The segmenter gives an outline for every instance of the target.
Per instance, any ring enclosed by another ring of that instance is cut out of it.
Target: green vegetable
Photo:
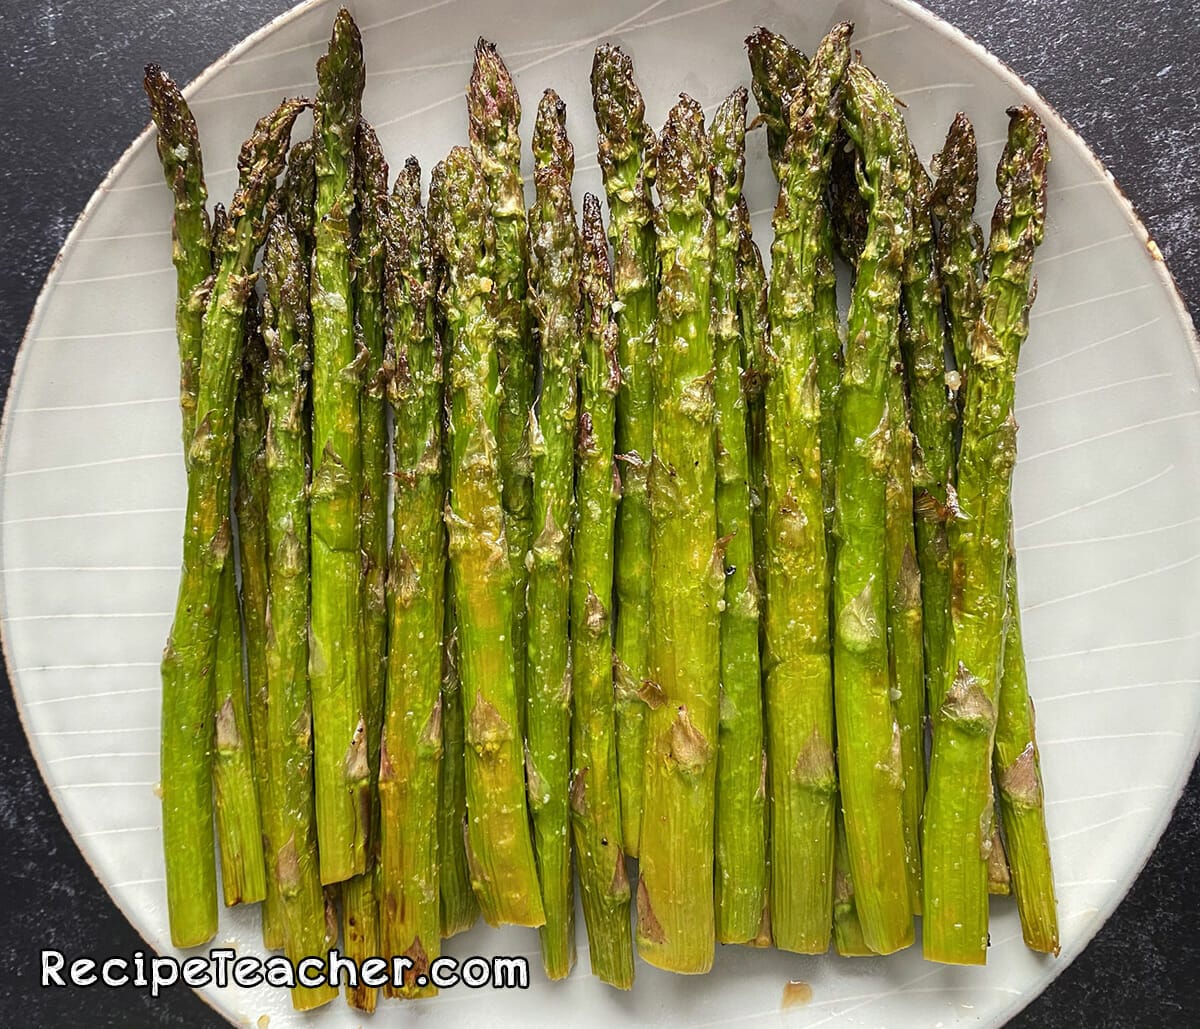
[[[742,230],[739,211],[744,173],[747,91],[738,89],[717,110],[711,129],[715,256],[712,283],[712,335],[714,351],[714,423],[717,470],[716,504],[719,537],[726,540],[724,603],[720,618],[721,685],[717,750],[715,869],[717,939],[724,944],[753,942],[766,916],[766,780],[759,644],[759,590],[755,570],[747,407],[742,387],[743,343],[738,313],[738,252]]]
[[[1060,950],[1055,896],[1048,835],[1045,822],[1045,806],[1033,704],[1029,694],[1021,632],[1016,560],[1010,533],[1007,579],[1007,608],[996,728],[992,761],[1011,870],[1011,886],[1016,897],[1025,943],[1033,950],[1057,955]]]
[[[532,544],[534,529],[531,456],[527,425],[534,395],[534,351],[526,305],[528,248],[519,130],[522,106],[512,77],[493,44],[480,37],[476,46],[474,63],[467,94],[468,124],[471,148],[484,174],[490,215],[494,222],[493,301],[501,396],[496,436],[506,536],[512,568],[515,619],[509,642],[516,656],[516,687],[523,727],[526,688],[527,610],[525,600],[528,578],[527,557]]]
[[[306,408],[311,337],[308,272],[302,244],[289,216],[277,216],[268,235],[263,262],[265,293],[263,313],[267,358],[262,401],[266,418],[265,448],[267,567],[270,588],[269,631],[265,636],[266,704],[266,776],[269,786],[262,809],[268,873],[276,885],[285,954],[291,962],[325,953],[332,943],[327,930],[324,895],[320,879],[312,773],[313,763],[308,672],[309,531]],[[298,143],[290,155],[285,194],[293,202],[311,173],[311,148]],[[294,988],[291,996],[296,1010],[307,1010],[323,1005],[338,995],[335,987]]]
[[[639,865],[637,944],[642,957],[655,967],[698,974],[711,968],[714,951],[713,857],[720,659],[720,609],[724,591],[723,542],[718,540],[713,432],[713,343],[710,331],[710,291],[714,244],[712,217],[709,210],[711,150],[699,104],[685,95],[670,112],[657,149],[657,182],[661,205],[656,218],[661,275],[654,391],[656,413],[650,487],[652,524],[651,605],[651,675],[653,697],[649,704]]]
[[[352,261],[357,360],[362,387],[358,398],[361,448],[360,555],[361,678],[364,693],[367,755],[370,773],[370,810],[364,872],[347,881],[342,888],[343,944],[345,954],[360,963],[379,952],[381,931],[377,871],[380,825],[378,784],[387,656],[387,615],[385,589],[388,526],[387,497],[388,449],[384,376],[383,254],[385,225],[388,219],[388,168],[374,129],[362,118],[357,125],[354,160],[355,207],[359,213],[357,237]],[[378,991],[361,983],[346,989],[347,1003],[356,1010],[374,1011]]]
[[[852,292],[840,408],[836,478],[836,548],[833,580],[835,705],[839,733],[838,770],[856,905],[866,944],[877,953],[890,953],[912,943],[913,934],[906,856],[903,736],[892,705],[887,642],[886,491],[889,451],[887,384],[897,338],[903,261],[912,224],[907,195],[910,187],[909,142],[896,102],[885,85],[860,63],[846,70],[845,125],[861,155],[860,190],[868,205],[867,231]]]
[[[944,295],[948,333],[958,375],[949,379],[957,396],[956,409],[961,409],[965,376],[970,364],[974,326],[980,314],[980,267],[984,260],[984,244],[982,232],[974,220],[978,177],[978,153],[974,129],[966,115],[960,112],[952,121],[942,150],[936,161],[938,175],[929,204],[938,223],[936,242],[936,264]]]
[[[996,175],[1000,196],[993,218],[981,314],[974,330],[966,390],[954,520],[949,528],[953,566],[951,625],[944,698],[934,715],[933,749],[924,819],[926,912],[923,936],[926,958],[965,965],[985,962],[988,938],[987,865],[994,819],[991,775],[1006,607],[1011,475],[1015,457],[1016,426],[1012,402],[1018,353],[1028,331],[1034,253],[1044,231],[1048,145],[1044,126],[1028,107],[1011,108],[1008,142]]]
[[[180,587],[175,618],[162,661],[163,695],[161,785],[168,905],[173,944],[193,947],[211,938],[216,929],[215,870],[213,866],[212,759],[214,744],[214,689],[211,673],[216,653],[222,574],[232,544],[229,512],[235,405],[247,300],[254,283],[253,261],[265,233],[264,207],[285,159],[292,125],[307,101],[289,100],[259,122],[239,155],[239,187],[230,208],[231,218],[213,238],[217,269],[204,315],[194,434],[187,450],[188,494]]]
[[[457,623],[449,581],[444,586],[444,606],[442,668],[442,707],[443,753],[440,771],[438,823],[439,887],[442,937],[451,937],[472,927],[479,917],[479,905],[472,888],[466,849],[466,799],[464,741],[464,720],[461,689],[457,665]]]
[[[442,351],[433,322],[432,264],[427,222],[421,206],[420,166],[411,157],[396,180],[386,234],[387,388],[392,408],[395,462],[392,545],[388,581],[389,632],[387,690],[379,780],[381,819],[380,890],[383,955],[408,957],[414,962],[401,989],[388,988],[389,995],[418,996],[437,992],[417,985],[416,976],[428,976],[430,963],[439,956],[442,931],[438,801],[443,749],[443,644],[446,567],[443,515],[445,484],[442,460]]]
[[[540,343],[541,388],[530,421],[533,474],[534,537],[529,559],[526,775],[546,924],[540,930],[544,968],[549,979],[563,979],[574,965],[574,905],[568,803],[570,772],[571,669],[569,653],[571,531],[575,520],[574,463],[580,347],[580,247],[571,192],[575,153],[566,133],[566,107],[556,93],[548,89],[539,104],[533,137],[536,199],[530,211],[529,299]]]
[[[621,492],[618,508],[614,575],[616,595],[615,626],[618,756],[624,848],[628,855],[638,857],[644,789],[643,779],[646,732],[646,684],[650,677],[650,580],[651,516],[649,500],[649,473],[653,442],[654,401],[653,356],[657,310],[657,251],[650,186],[654,179],[653,134],[644,122],[644,102],[634,79],[631,59],[616,46],[599,47],[590,73],[598,135],[598,152],[610,213],[609,235],[614,249],[613,278],[621,376],[617,400],[616,449]]]
[[[582,288],[585,315],[580,386],[577,451],[577,506],[571,570],[571,648],[573,672],[571,818],[592,975],[620,989],[631,989],[634,975],[630,911],[631,893],[623,851],[614,694],[614,658],[610,616],[613,594],[615,525],[619,480],[614,458],[616,400],[619,386],[618,333],[612,309],[615,299],[607,243],[597,198],[588,193],[583,199]]]
[[[312,384],[311,589],[310,687],[312,700],[317,818],[322,882],[343,881],[366,870],[372,804],[367,703],[361,655],[360,533],[362,461],[359,399],[361,371],[355,337],[351,255],[351,220],[355,213],[354,178],[354,145],[365,78],[360,32],[344,8],[336,18],[328,53],[317,62],[318,95],[314,110],[316,192],[311,287],[313,354]]]
[[[261,813],[269,802],[270,781],[267,765],[267,679],[265,663],[268,598],[267,509],[265,455],[266,421],[263,400],[266,353],[260,314],[255,294],[248,316],[243,355],[243,373],[236,406],[235,455],[237,486],[234,496],[241,578],[241,613],[245,643],[250,732],[257,805],[260,815],[256,851],[261,852],[263,835]],[[280,949],[283,944],[282,914],[275,880],[264,867],[263,939],[268,949]],[[242,638],[238,635],[237,660],[240,681]],[[227,574],[232,574],[232,565],[227,565]]]
[[[818,388],[816,295],[825,216],[823,202],[840,108],[840,85],[849,62],[849,24],[835,26],[817,50],[806,85],[791,98],[790,131],[777,165],[781,186],[775,213],[769,307],[771,336],[767,357],[765,405],[766,575],[765,694],[769,788],[771,792],[770,899],[772,935],[779,948],[804,953],[824,953],[828,947],[832,920],[835,793],[833,702],[829,621],[828,562],[821,474],[821,399]]]
[[[456,147],[435,171],[431,187],[430,222],[436,250],[444,266],[438,304],[445,328],[450,445],[448,527],[466,738],[467,851],[473,886],[487,922],[538,926],[545,922],[527,814],[512,635],[514,586],[506,536],[496,438],[499,409],[496,327],[493,309],[494,222],[489,214],[484,173],[469,150]]]

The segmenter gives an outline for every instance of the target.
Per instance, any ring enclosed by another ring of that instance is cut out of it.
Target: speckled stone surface
[[[8,0],[0,8],[0,388],[6,393],[15,353],[41,283],[78,213],[100,180],[147,121],[140,86],[142,65],[153,58],[186,82],[242,37],[288,7],[286,0],[42,0],[22,5]],[[1133,202],[1158,242],[1194,315],[1200,308],[1200,62],[1200,7],[1191,0],[1128,0],[1112,7],[1085,0],[927,0],[928,6],[991,49],[1042,93],[1091,144]],[[5,678],[0,697],[0,919],[0,1027],[215,1027],[223,1023],[187,989],[175,988],[153,1003],[143,990],[42,990],[38,984],[38,949],[53,946],[73,955],[129,954],[145,946],[101,890],[61,823],[32,761]],[[1200,852],[1200,775],[1195,773],[1168,829],[1134,888],[1086,952],[1012,1024],[1017,1026],[1168,1027],[1196,1025],[1200,1005],[1200,884],[1195,856]]]

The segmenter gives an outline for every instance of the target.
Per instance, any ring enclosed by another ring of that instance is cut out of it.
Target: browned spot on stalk
[[[588,770],[587,766],[576,770],[571,780],[569,790],[569,804],[571,811],[581,816],[587,814],[586,779]]]
[[[492,755],[513,738],[512,728],[489,701],[479,694],[472,709],[467,726],[467,739],[481,758]]]
[[[1013,762],[1000,773],[999,786],[1004,795],[1015,804],[1031,808],[1039,806],[1042,799],[1042,791],[1038,773],[1036,749],[1034,744],[1031,740]]]
[[[672,722],[667,738],[670,759],[685,772],[697,774],[703,770],[710,760],[712,749],[708,741],[692,721],[686,707],[682,705],[678,708],[676,719]]]
[[[661,945],[666,943],[665,933],[653,910],[647,886],[644,878],[639,878],[637,893],[637,927],[638,935],[652,943]]]
[[[610,895],[616,899],[627,900],[630,892],[630,885],[628,877],[624,852],[619,845],[613,847],[614,853],[614,868],[609,890]]]
[[[276,856],[275,867],[275,873],[280,893],[286,897],[294,896],[300,888],[300,873],[299,856],[294,833],[279,850]]]
[[[941,711],[942,716],[956,723],[966,731],[989,732],[995,720],[994,706],[979,684],[978,680],[960,661],[954,679],[943,703]]]
[[[359,781],[367,778],[370,773],[367,751],[367,744],[365,718],[360,714],[359,718],[344,760],[345,776],[352,781]]]
[[[216,746],[218,750],[232,750],[241,746],[241,738],[237,728],[232,697],[227,697],[218,712],[216,718]]]
[[[835,784],[834,757],[832,749],[828,742],[815,727],[808,740],[800,750],[791,770],[791,778],[797,784],[817,790],[831,790]]]

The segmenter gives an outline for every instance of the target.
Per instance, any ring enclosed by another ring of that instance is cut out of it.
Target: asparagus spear
[[[176,333],[180,359],[180,402],[185,458],[194,433],[198,394],[203,316],[207,303],[210,277],[213,271],[212,236],[206,205],[207,195],[197,126],[189,107],[177,85],[158,65],[150,64],[145,67],[144,86],[158,133],[156,144],[165,179],[173,194],[172,256],[177,282],[176,307]]]
[[[906,870],[903,739],[892,705],[888,664],[885,540],[885,493],[889,443],[887,387],[889,366],[896,341],[903,260],[912,221],[906,198],[910,183],[908,138],[895,101],[884,84],[860,63],[850,66],[846,79],[845,126],[861,155],[860,189],[868,205],[867,232],[851,298],[845,373],[841,398],[836,485],[838,542],[833,583],[835,703],[839,734],[838,769],[857,907],[867,945],[880,954],[908,947],[914,938]]]
[[[430,963],[440,955],[441,926],[437,806],[443,742],[442,678],[445,574],[444,481],[442,465],[442,354],[433,323],[429,233],[421,203],[420,166],[410,157],[395,183],[386,240],[386,272],[388,343],[387,378],[394,423],[395,483],[392,550],[388,581],[389,629],[387,695],[380,764],[382,953],[385,957],[408,956],[414,963],[401,989],[388,988],[389,995],[418,996],[437,992],[417,985],[417,976],[428,977]]]
[[[720,617],[721,682],[717,762],[715,862],[717,938],[722,943],[753,942],[763,921],[766,898],[766,819],[765,760],[759,654],[759,598],[754,566],[747,411],[742,388],[743,351],[737,299],[738,279],[737,256],[742,230],[738,208],[744,176],[747,91],[743,88],[736,90],[716,111],[710,133],[713,154],[712,201],[715,246],[712,282],[712,335],[714,351],[714,438],[717,467],[717,517],[719,537],[726,539],[724,601]]]
[[[922,903],[920,845],[920,822],[925,790],[925,741],[926,725],[922,579],[918,565],[914,521],[913,476],[914,442],[898,340],[894,340],[895,346],[886,382],[888,451],[885,491],[885,564],[887,591],[887,626],[890,675],[894,716],[899,727],[904,786],[902,798],[909,898],[912,911],[920,914]]]
[[[238,475],[234,499],[241,575],[241,606],[249,699],[249,721],[253,751],[253,763],[260,817],[269,802],[270,783],[267,762],[267,683],[265,661],[268,593],[267,512],[265,453],[266,423],[263,400],[266,353],[261,315],[257,304],[250,314],[243,358],[243,376],[236,409],[235,463]],[[283,947],[283,928],[277,884],[265,866],[265,892],[262,919],[264,944],[271,950]]]
[[[467,94],[470,146],[484,175],[490,214],[494,221],[493,301],[501,396],[496,438],[506,535],[512,569],[514,597],[514,625],[509,638],[516,657],[516,685],[521,726],[525,715],[527,615],[525,599],[528,578],[527,557],[533,538],[532,462],[528,434],[528,421],[534,394],[534,354],[526,309],[528,246],[519,138],[521,107],[516,87],[494,44],[480,37],[476,46],[474,63]]]
[[[707,972],[714,955],[713,853],[720,660],[719,610],[724,588],[723,541],[719,541],[715,504],[716,474],[713,441],[713,346],[710,331],[710,289],[715,235],[709,207],[711,150],[700,105],[685,95],[671,111],[659,141],[656,176],[660,200],[657,228],[661,275],[654,390],[656,410],[650,489],[653,526],[651,577],[651,663],[654,697],[648,714],[638,897],[637,949],[655,967],[686,973]]]
[[[941,319],[941,283],[935,258],[930,179],[914,152],[911,157],[913,224],[912,238],[905,265],[902,304],[901,344],[912,405],[912,424],[919,456],[913,472],[917,556],[921,582],[925,672],[931,706],[940,696],[949,612],[950,559],[946,525],[948,492],[954,477],[953,423],[955,415],[952,396],[947,390],[943,329]]]
[[[383,235],[388,213],[388,170],[374,129],[361,117],[355,130],[353,167],[355,206],[360,216],[352,261],[356,360],[362,388],[358,396],[361,461],[359,534],[360,546],[360,653],[367,759],[370,778],[364,872],[347,880],[342,888],[343,946],[346,955],[360,963],[380,951],[380,911],[376,892],[379,822],[378,782],[387,654],[387,616],[385,590],[387,555],[387,496],[388,448],[383,376],[384,342],[383,305]],[[347,1003],[356,1010],[374,1011],[378,991],[361,983],[346,988]]]
[[[577,449],[577,506],[571,570],[571,647],[573,672],[571,818],[592,974],[618,988],[631,989],[634,976],[630,915],[631,892],[621,840],[621,818],[614,697],[614,659],[610,614],[613,592],[615,521],[620,483],[614,459],[616,399],[619,387],[618,332],[612,309],[615,298],[607,242],[597,197],[586,193],[583,203],[582,256],[582,292],[585,318],[580,383]]]
[[[957,509],[949,532],[954,571],[945,696],[934,718],[933,748],[924,824],[926,907],[924,950],[927,959],[974,965],[985,962],[987,943],[987,859],[993,823],[991,772],[1006,601],[1007,542],[1011,524],[1010,487],[1015,454],[1014,383],[1018,353],[1028,331],[1033,257],[1044,231],[1048,145],[1044,127],[1029,107],[1011,107],[1008,142],[996,175],[1000,196],[993,218],[981,312],[974,329],[963,416],[963,437],[958,466]]]
[[[978,176],[976,143],[973,129],[967,117],[960,112],[952,123],[938,163],[940,174],[928,203],[940,223],[935,239],[933,272],[947,288],[945,297],[946,327],[957,369],[945,378],[950,385],[949,419],[958,420],[970,356],[970,341],[980,308],[980,271],[984,247],[982,233],[974,218]],[[937,607],[948,606],[950,595],[950,555],[945,522],[951,511],[936,489],[933,500],[923,497],[917,508],[923,520],[932,519],[944,542],[944,569],[939,567],[932,575],[928,595],[937,599]],[[941,706],[946,682],[945,661],[947,612],[939,625],[941,638],[930,643],[935,662],[928,664],[929,712],[935,712]],[[1011,890],[1011,878],[998,823],[993,828],[988,860],[989,893],[1006,896]],[[956,453],[954,424],[941,431],[949,435],[949,475],[946,481],[953,482]],[[934,478],[939,465],[938,442],[926,459],[927,477]],[[939,362],[943,356],[940,341],[937,347]],[[927,388],[932,390],[932,374]]]
[[[820,461],[820,399],[817,382],[815,293],[824,215],[822,204],[839,110],[839,88],[849,60],[850,24],[840,24],[820,43],[806,86],[792,98],[791,130],[778,165],[781,186],[774,221],[770,299],[771,334],[765,398],[767,523],[765,696],[771,800],[770,885],[771,924],[775,942],[783,950],[824,954],[829,942],[833,883],[835,788],[827,557]]]
[[[190,464],[188,451],[195,431],[203,319],[212,275],[212,235],[206,205],[207,197],[197,125],[184,97],[172,79],[156,64],[145,68],[144,86],[158,133],[156,144],[166,181],[173,194],[172,245],[177,284],[176,331],[180,362],[180,403],[185,466]],[[212,810],[199,791],[208,789],[210,755],[206,746],[203,758],[194,765],[197,807],[186,816],[196,820],[191,828],[193,842],[198,845],[190,871],[196,877],[191,883],[174,876],[177,893],[169,896],[172,935],[197,944],[212,936],[216,929],[216,881],[212,847]],[[203,820],[207,819],[207,854],[205,849]]]
[[[921,245],[916,231],[905,262],[898,341],[893,337],[885,382],[887,409],[885,473],[885,553],[888,660],[893,708],[900,735],[900,752],[904,775],[903,810],[909,897],[913,912],[921,911],[920,820],[925,788],[925,682],[922,586],[914,525],[914,462],[919,463],[919,450],[915,450],[905,372],[914,377],[913,337],[921,327],[910,324],[913,308],[906,304],[911,286],[922,282],[913,276],[914,253]],[[860,175],[858,153],[848,135],[835,154],[830,193],[834,231],[839,250],[851,265],[857,265],[866,246],[869,225],[868,208],[858,187]],[[943,374],[935,372],[937,385],[944,406],[949,410]],[[942,357],[939,337],[936,356],[918,354],[932,366],[941,366]],[[933,329],[940,334],[937,306],[931,311],[917,311],[933,321]],[[911,170],[914,177],[925,174],[910,147]],[[918,382],[913,383],[913,405],[930,399],[920,395]],[[914,208],[921,212],[918,188]],[[848,847],[843,831],[839,849]]]
[[[365,687],[360,658],[360,537],[359,533],[361,474],[359,376],[355,340],[349,229],[354,212],[354,138],[359,118],[364,77],[361,38],[352,18],[343,8],[336,18],[328,53],[318,61],[318,96],[314,111],[316,193],[311,301],[313,321],[312,413],[314,466],[311,493],[311,638],[309,656],[313,719],[316,802],[322,882],[341,882],[365,870],[370,818],[370,769]]]
[[[215,682],[215,745],[213,782],[218,844],[221,856],[223,896],[226,906],[264,901],[267,887],[261,840],[260,774],[254,765],[259,754],[247,701],[247,683],[243,675],[243,634],[233,559],[225,561],[220,587],[216,655],[212,674]],[[239,495],[247,492],[240,480],[253,475],[254,453],[262,441],[254,439],[258,426],[250,425],[253,410],[261,406],[261,373],[255,375],[254,364],[262,359],[257,296],[252,290],[247,299],[242,356],[242,380],[236,400],[234,462],[239,474]],[[261,672],[261,631],[255,633],[254,587],[265,587],[254,566],[253,541],[263,526],[250,504],[243,504],[240,496],[236,505],[241,543],[241,516],[245,514],[249,536],[243,546],[249,576],[246,617],[246,641],[251,672]],[[272,942],[277,928],[264,910],[264,939]],[[228,217],[218,204],[214,225],[217,232],[224,232]]]
[[[813,208],[814,220],[812,230],[817,240],[814,252],[813,329],[820,408],[820,437],[823,505],[827,538],[832,530],[834,469],[837,434],[837,410],[841,379],[841,353],[842,345],[833,259],[833,236],[824,205]],[[760,27],[746,40],[751,67],[753,88],[760,110],[759,120],[766,125],[769,155],[777,180],[781,181],[789,134],[794,119],[804,116],[808,102],[810,66],[806,56],[783,37]],[[826,165],[822,174],[828,180],[831,169]]]
[[[446,332],[450,426],[449,503],[446,514],[458,635],[466,744],[467,845],[473,884],[485,918],[491,924],[541,925],[545,921],[526,809],[513,647],[508,642],[513,627],[513,574],[505,531],[496,437],[499,409],[496,327],[492,304],[495,226],[490,216],[483,171],[469,150],[456,147],[434,173],[430,201],[431,232],[445,269],[439,288],[439,304]]]
[[[768,153],[777,181],[782,179],[788,139],[791,131],[790,106],[797,93],[805,90],[808,71],[808,60],[802,52],[793,46],[781,35],[759,26],[745,41],[752,75],[752,89],[760,112],[754,124],[764,124],[767,133]]]
[[[621,486],[615,547],[615,622],[617,746],[624,850],[631,857],[638,856],[642,809],[646,711],[643,686],[649,680],[651,518],[648,487],[653,438],[654,395],[652,362],[657,305],[657,254],[650,186],[654,176],[654,137],[644,122],[644,102],[634,79],[631,59],[617,47],[603,46],[596,50],[590,78],[598,133],[598,159],[603,174],[610,215],[609,233],[615,256],[613,270],[620,378],[616,417],[616,450]]]
[[[939,224],[936,242],[936,267],[944,292],[948,332],[958,375],[949,379],[958,397],[957,407],[962,407],[963,378],[970,363],[974,325],[979,316],[981,303],[979,270],[984,258],[983,234],[974,220],[978,175],[978,154],[974,129],[966,115],[960,112],[953,120],[936,164],[939,174],[929,203]]]
[[[748,418],[751,518],[755,560],[755,576],[761,591],[766,580],[766,490],[764,476],[766,433],[764,402],[769,365],[769,331],[767,279],[760,252],[751,234],[748,206],[743,195],[739,202],[737,216],[739,228],[737,263],[738,316],[741,332],[744,392]],[[760,611],[759,625],[760,643],[765,635],[765,619]]]
[[[308,102],[293,98],[260,121],[239,155],[239,187],[230,208],[233,217],[213,241],[217,256],[217,269],[203,322],[201,350],[206,357],[200,369],[194,435],[188,450],[188,494],[181,579],[175,619],[162,660],[163,695],[161,787],[168,904],[173,944],[193,947],[212,937],[216,925],[211,792],[214,693],[210,670],[214,661],[222,572],[231,544],[229,512],[234,413],[246,301],[254,282],[253,261],[265,231],[263,210],[284,161],[292,123]]]
[[[530,249],[528,294],[540,343],[541,385],[535,408],[529,416],[533,467],[533,539],[529,559],[526,771],[545,921],[540,931],[544,969],[549,979],[565,978],[574,963],[574,916],[569,819],[571,669],[569,651],[571,529],[574,521],[573,459],[577,411],[577,382],[581,340],[580,307],[580,247],[571,192],[575,153],[565,131],[566,107],[556,93],[547,89],[539,105],[533,136],[536,199],[529,215]]]
[[[443,937],[451,937],[472,927],[479,916],[479,905],[472,888],[466,849],[466,793],[464,755],[464,721],[461,690],[457,665],[457,624],[450,585],[448,580],[444,587],[443,649],[442,662],[442,711],[443,749],[439,785],[438,840],[441,931]]]
[[[999,787],[997,792],[1011,866],[1012,890],[1015,894],[1025,942],[1033,950],[1057,955],[1060,949],[1053,878],[1045,814],[1040,761],[1036,739],[1034,709],[1029,695],[1021,632],[1016,560],[1010,531],[1007,579],[1007,606],[993,758],[993,768]]]
[[[267,553],[270,602],[265,639],[266,705],[266,778],[269,784],[263,822],[269,874],[277,889],[284,950],[290,962],[325,953],[332,941],[326,930],[325,903],[319,874],[312,775],[311,716],[308,685],[308,627],[309,539],[306,405],[311,325],[308,304],[308,272],[300,239],[287,215],[276,217],[267,239],[263,265],[265,287],[264,324],[267,358],[263,397],[266,420],[265,472]],[[311,151],[297,143],[289,159],[286,196],[291,203],[311,170]],[[333,1000],[338,991],[330,986],[298,987],[291,992],[296,1010],[308,1010]]]

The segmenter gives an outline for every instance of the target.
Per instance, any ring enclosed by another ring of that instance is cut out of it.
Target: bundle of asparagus
[[[573,865],[578,872],[592,973],[619,989],[632,987],[635,945],[646,962],[680,972],[707,972],[719,941],[810,953],[885,954],[910,945],[919,914],[930,959],[977,964],[987,956],[988,893],[1012,888],[1029,947],[1057,953],[1058,938],[1038,753],[1021,642],[1011,511],[1015,372],[1033,301],[1032,260],[1045,226],[1047,135],[1029,108],[1012,108],[989,244],[974,223],[977,159],[970,121],[956,117],[932,181],[911,144],[897,98],[850,52],[851,25],[835,25],[809,59],[780,35],[759,28],[747,41],[753,90],[778,186],[769,277],[752,237],[744,188],[748,90],[735,88],[707,126],[701,106],[684,94],[657,136],[647,128],[630,57],[611,45],[597,50],[591,78],[609,222],[590,193],[577,224],[564,103],[547,89],[535,118],[533,204],[521,189],[520,97],[495,45],[480,39],[466,99],[471,140],[438,163],[423,207],[420,166],[410,157],[389,192],[387,161],[361,107],[366,73],[358,28],[343,9],[318,67],[316,101],[284,100],[243,146],[237,195],[209,218],[197,129],[180,90],[154,65],[145,74],[164,173],[173,195],[176,310],[188,503],[178,610],[163,661],[162,794],[171,939],[182,947],[206,942],[218,926],[214,811],[225,904],[263,902],[263,941],[295,961],[324,954],[341,934],[347,956],[408,959],[388,996],[428,996],[442,938],[485,921],[539,927],[547,976],[566,977],[575,958]],[[848,319],[837,307],[835,251],[852,266]],[[335,990],[297,986],[298,1010],[327,1003]],[[294,121],[312,105],[314,134],[287,150]],[[375,989],[347,989],[353,1007],[373,1010]],[[632,856],[637,858],[636,934],[630,926]]]

